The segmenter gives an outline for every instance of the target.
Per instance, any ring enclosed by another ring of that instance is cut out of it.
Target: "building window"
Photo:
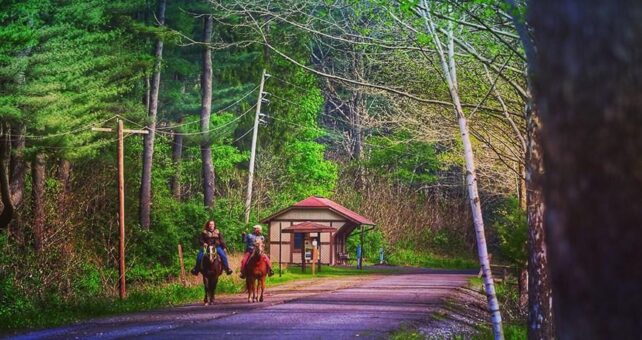
[[[304,233],[295,233],[294,236],[294,249],[297,250],[301,250],[303,246]]]

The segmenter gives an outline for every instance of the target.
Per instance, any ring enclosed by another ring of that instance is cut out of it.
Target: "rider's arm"
[[[224,240],[222,232],[219,231],[219,241],[220,245],[223,249],[227,250],[226,244]]]
[[[207,234],[203,231],[200,236],[200,241],[201,245],[206,246],[208,243]]]

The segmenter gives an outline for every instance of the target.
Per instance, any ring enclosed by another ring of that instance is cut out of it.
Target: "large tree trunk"
[[[528,339],[550,339],[554,337],[555,324],[553,314],[553,297],[546,241],[546,228],[544,224],[545,202],[543,195],[544,163],[541,134],[542,127],[541,120],[532,97],[531,83],[535,77],[534,72],[534,63],[537,58],[537,52],[526,24],[514,0],[507,0],[513,14],[512,19],[529,63],[528,67],[529,87],[526,97],[527,104],[526,111],[527,128],[526,163],[525,169],[528,230],[528,293],[529,306],[528,319]]]
[[[527,112],[528,147],[526,161],[527,207],[528,229],[528,307],[528,339],[552,339],[554,334],[552,303],[552,296],[546,244],[546,235],[544,227],[544,213],[545,209],[542,188],[542,181],[544,173],[543,158],[541,146],[541,126],[538,115],[529,108]]]
[[[172,194],[175,199],[180,200],[182,195],[181,190],[180,177],[181,179],[180,166],[182,160],[183,140],[183,135],[175,131],[173,144],[172,149],[172,159],[174,170],[174,174],[171,179],[170,186]],[[177,122],[182,123],[182,118]]]
[[[204,205],[210,209],[214,206],[215,175],[211,150],[211,142],[209,137],[209,133],[212,99],[212,60],[211,51],[208,45],[211,41],[213,25],[213,19],[211,15],[206,15],[204,21],[203,41],[205,44],[203,52],[203,64],[201,84],[202,90],[202,101],[200,127],[202,134],[201,148],[204,201]]]
[[[3,124],[0,127],[0,200],[2,204],[2,211],[0,214],[0,232],[7,228],[13,217],[14,213],[14,206],[11,197],[9,178],[9,166],[11,145],[10,138],[10,129],[8,124]]]
[[[642,95],[642,1],[540,0],[530,2],[529,18],[533,27],[538,56],[534,63],[534,94],[543,125],[542,136],[545,168],[544,189],[546,205],[545,219],[553,288],[557,336],[562,339],[639,339],[642,316],[642,296],[640,289],[642,278],[642,194],[642,133]]]
[[[152,170],[156,124],[158,107],[158,98],[160,86],[160,81],[162,61],[163,43],[162,39],[158,39],[156,43],[155,54],[156,61],[154,74],[152,78],[150,91],[148,116],[149,122],[148,129],[149,133],[144,136],[143,165],[140,194],[140,210],[139,208],[140,223],[142,227],[148,229],[151,223],[151,198],[152,176]],[[159,25],[164,25],[165,13],[165,0],[160,0],[158,6],[158,17]]]
[[[12,202],[16,208],[20,207],[24,197],[25,185],[25,178],[28,171],[28,163],[24,161],[25,138],[26,129],[24,125],[20,125],[19,129],[15,127],[12,130],[14,138],[11,146],[12,150],[10,162],[10,191],[12,195]]]
[[[45,155],[38,152],[32,162],[32,208],[33,222],[32,229],[34,240],[34,247],[37,252],[43,251],[45,236],[45,201],[45,178],[46,174],[45,169]]]

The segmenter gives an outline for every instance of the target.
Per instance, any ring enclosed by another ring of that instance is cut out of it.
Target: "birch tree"
[[[448,24],[446,42],[442,43],[435,24],[431,15],[427,1],[422,0],[422,8],[420,12],[424,20],[426,29],[432,38],[438,53],[441,66],[453,104],[453,109],[458,121],[461,137],[463,143],[466,172],[466,182],[475,231],[477,244],[478,255],[483,274],[484,287],[487,297],[489,311],[491,315],[493,331],[496,339],[503,339],[502,321],[496,294],[488,256],[482,212],[478,190],[474,157],[466,115],[461,104],[457,80],[452,22]]]

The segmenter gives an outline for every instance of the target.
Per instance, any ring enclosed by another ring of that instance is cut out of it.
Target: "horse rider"
[[[253,233],[247,235],[243,232],[243,238],[246,246],[244,255],[242,259],[241,266],[241,270],[240,277],[245,279],[245,268],[250,257],[253,252],[255,247],[255,243],[259,240],[265,243],[265,239],[262,233],[262,225],[255,225],[253,228]],[[265,262],[267,266],[268,270],[268,275],[273,277],[274,273],[271,267],[271,262],[268,256],[263,252],[262,258]]]
[[[231,275],[232,271],[229,267],[228,259],[225,251],[227,248],[220,230],[216,226],[215,221],[211,220],[205,223],[205,227],[200,236],[200,241],[203,246],[199,251],[197,258],[195,267],[190,271],[194,275],[198,275],[198,274],[202,267],[202,261],[204,254],[204,250],[210,246],[214,246],[222,262],[224,269],[227,275]]]

